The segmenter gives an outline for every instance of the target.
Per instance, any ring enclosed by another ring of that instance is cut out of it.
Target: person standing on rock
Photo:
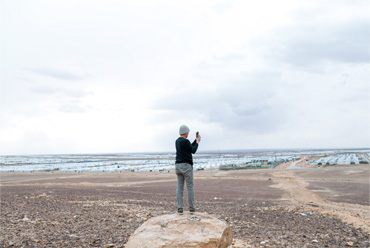
[[[192,144],[188,139],[187,140],[190,130],[186,125],[180,125],[179,131],[180,137],[175,141],[176,149],[176,156],[175,169],[177,177],[177,188],[176,192],[178,207],[178,213],[183,215],[183,198],[184,182],[186,182],[188,193],[188,197],[189,211],[191,215],[195,212],[194,199],[193,169],[193,161],[192,154],[196,153],[201,137],[197,131],[196,138]]]

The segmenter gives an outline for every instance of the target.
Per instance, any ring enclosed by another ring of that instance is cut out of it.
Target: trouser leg
[[[191,165],[189,163],[187,170],[185,174],[186,186],[187,184],[188,198],[189,208],[193,208],[195,209],[194,201],[195,197],[194,187],[193,178],[193,169]]]
[[[176,165],[177,183],[176,197],[177,197],[178,208],[183,208],[183,198],[184,180],[184,176],[180,173],[178,171],[177,165]]]

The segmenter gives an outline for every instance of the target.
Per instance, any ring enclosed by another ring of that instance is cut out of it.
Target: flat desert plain
[[[369,189],[370,167],[349,165],[315,169],[288,170],[281,166],[274,170],[194,171],[195,183],[196,211],[209,213],[227,221],[233,230],[234,238],[233,247],[369,247],[370,227]],[[129,237],[140,225],[151,217],[176,212],[176,176],[173,170],[160,172],[125,172],[99,173],[93,172],[75,173],[57,172],[1,173],[1,214],[0,218],[1,234],[0,247],[124,247]],[[184,198],[187,207],[186,190]]]

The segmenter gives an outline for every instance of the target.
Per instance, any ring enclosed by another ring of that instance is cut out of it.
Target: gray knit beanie
[[[179,134],[181,135],[189,132],[191,130],[185,125],[181,125],[179,129]]]

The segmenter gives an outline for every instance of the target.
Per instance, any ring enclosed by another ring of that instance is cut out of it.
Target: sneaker
[[[178,214],[182,215],[183,213],[183,208],[178,208]]]
[[[189,209],[190,214],[194,214],[195,213],[195,209],[191,207]]]

